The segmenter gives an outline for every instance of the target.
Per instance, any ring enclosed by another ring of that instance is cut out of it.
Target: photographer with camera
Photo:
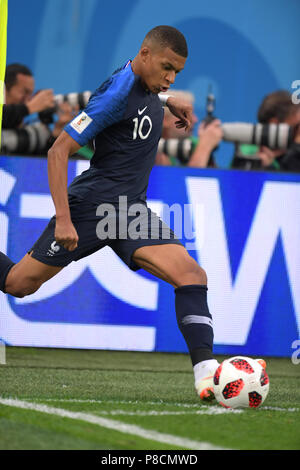
[[[72,107],[67,102],[61,103],[57,110],[58,118],[51,131],[47,125],[53,122],[49,117],[56,111],[53,90],[49,89],[42,90],[34,94],[35,81],[30,69],[24,65],[15,63],[7,66],[5,77],[5,103],[3,106],[3,117],[2,126],[3,130],[15,130],[16,135],[8,135],[8,139],[14,138],[21,141],[24,145],[24,140],[28,140],[25,135],[24,128],[29,135],[35,134],[39,143],[34,150],[41,153],[45,153],[52,145],[63,129],[66,124],[73,118],[74,114]],[[39,112],[39,117],[41,122],[34,125],[24,126],[24,119],[28,116]],[[18,151],[21,151],[22,145],[18,145]],[[43,115],[48,117],[47,119],[43,119]]]
[[[258,110],[258,124],[238,123],[230,123],[223,125],[224,135],[224,139],[230,141],[235,142],[236,148],[232,164],[232,168],[251,169],[260,169],[276,171],[300,171],[300,105],[293,104],[291,94],[284,90],[280,90],[267,95],[263,100]]]
[[[159,145],[156,161],[156,165],[169,165],[193,167],[203,168],[208,166],[215,167],[216,165],[212,155],[213,150],[218,146],[223,134],[220,121],[214,118],[204,121],[199,125],[196,138],[192,137],[193,129],[198,120],[197,116],[193,112],[192,126],[189,137],[187,139],[187,133],[175,127],[176,118],[166,109],[163,123],[162,138]],[[194,98],[193,94],[187,91],[177,90],[171,90],[171,94],[182,99],[190,104],[194,105]]]
[[[277,124],[281,123],[285,123],[294,128],[294,135],[293,142],[288,149],[277,149],[273,150],[265,146],[261,146],[258,154],[261,160],[262,167],[266,169],[277,169],[283,171],[300,171],[300,105],[293,104],[291,94],[284,90],[279,90],[267,95],[260,106],[258,112],[258,121],[264,124],[268,124],[273,123]]]

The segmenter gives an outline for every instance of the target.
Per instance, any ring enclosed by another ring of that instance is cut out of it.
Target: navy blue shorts
[[[77,261],[97,251],[106,246],[110,247],[123,261],[131,269],[135,271],[141,268],[132,261],[132,254],[139,248],[145,246],[167,244],[182,244],[171,229],[144,203],[128,204],[130,211],[124,211],[119,205],[107,204],[97,206],[86,200],[81,200],[69,195],[69,204],[72,221],[79,237],[78,245],[75,250],[69,251],[55,241],[54,235],[56,220],[54,215],[38,240],[28,252],[35,259],[45,264],[60,267],[65,267],[73,261]]]

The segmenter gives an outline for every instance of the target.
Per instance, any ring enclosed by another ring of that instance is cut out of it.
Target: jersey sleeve
[[[85,109],[76,116],[64,129],[79,145],[84,146],[104,129],[121,120],[125,113],[128,101],[128,97],[134,82],[134,74],[124,70],[123,72],[111,77],[92,95]]]

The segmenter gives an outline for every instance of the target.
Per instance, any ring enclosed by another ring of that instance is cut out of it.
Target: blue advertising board
[[[193,258],[206,270],[208,277],[209,306],[214,320],[215,341],[214,352],[220,354],[291,356],[293,343],[300,335],[300,175],[290,174],[228,170],[157,167],[151,173],[148,195],[148,202],[152,209],[172,226]],[[8,345],[154,351],[188,352],[176,322],[173,287],[142,270],[132,272],[109,247],[98,252],[68,266],[31,296],[16,298],[0,293],[0,338]],[[0,161],[0,251],[6,252],[15,262],[22,258],[34,243],[54,213],[54,209],[48,186],[46,159],[38,158],[1,156]],[[74,160],[69,163],[69,181],[89,166],[88,161]]]

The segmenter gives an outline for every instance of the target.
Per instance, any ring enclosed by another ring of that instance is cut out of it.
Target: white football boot
[[[208,402],[212,401],[215,398],[213,386],[213,378],[216,371],[220,363],[213,359],[208,361],[204,361],[198,364],[194,368],[195,376],[197,377],[195,380],[195,385],[196,391],[199,396],[201,400]]]

